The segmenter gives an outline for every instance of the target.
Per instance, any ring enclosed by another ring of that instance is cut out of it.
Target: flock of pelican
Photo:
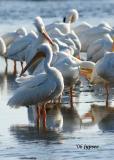
[[[68,89],[69,93],[70,101],[71,108],[73,108],[73,87],[77,84],[79,84],[80,76],[83,76],[88,79],[90,83],[95,84],[103,83],[105,87],[106,91],[106,107],[108,107],[109,85],[114,82],[114,29],[107,23],[103,23],[96,26],[93,26],[86,22],[82,22],[79,26],[76,23],[79,17],[78,10],[72,9],[64,16],[63,21],[59,22],[55,22],[46,26],[45,25],[42,18],[39,16],[36,17],[33,24],[36,30],[28,33],[24,27],[18,29],[14,32],[1,35],[0,40],[0,55],[5,58],[6,64],[7,65],[7,60],[10,59],[14,61],[14,73],[16,73],[16,62],[18,61],[21,63],[22,69],[20,76],[16,78],[16,82],[20,83],[20,87],[16,90],[13,96],[8,100],[8,105],[14,107],[27,106],[29,111],[32,109],[34,116],[34,120],[37,125],[40,126],[41,115],[43,118],[43,127],[46,128],[46,107],[48,103],[61,103],[62,96],[65,89]],[[81,52],[86,52],[87,56],[87,61],[81,60]],[[28,71],[28,75],[24,76],[23,75],[26,71]],[[26,62],[26,66],[23,67],[23,62]]]

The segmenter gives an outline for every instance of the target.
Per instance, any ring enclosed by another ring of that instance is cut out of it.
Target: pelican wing
[[[27,81],[33,78],[35,76],[31,75],[27,75],[29,76],[25,76],[17,77],[15,81],[20,84],[23,85],[21,84],[25,83],[25,81]]]
[[[17,90],[12,98],[8,101],[8,105],[14,107],[24,106],[35,105],[38,103],[40,103],[50,100],[51,96],[54,92],[57,86],[56,87],[56,82],[54,81],[50,81],[47,75],[45,74],[40,74],[34,77],[29,80],[27,80],[21,84],[23,85],[18,89]]]
[[[17,80],[18,84],[20,81],[21,85],[22,86],[31,87],[38,86],[43,83],[47,80],[47,75],[42,73],[35,76],[31,75],[25,76],[27,77],[22,77],[18,79]]]
[[[12,57],[19,53],[20,52],[21,52],[27,48],[33,41],[37,39],[36,35],[35,35],[32,33],[31,33],[26,36],[22,38],[20,38],[13,43],[7,52],[8,58]]]

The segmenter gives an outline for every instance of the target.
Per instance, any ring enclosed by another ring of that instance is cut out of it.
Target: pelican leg
[[[109,86],[106,82],[105,84],[106,96],[106,108],[108,108],[108,104],[109,92]]]
[[[60,104],[61,103],[62,95],[60,95],[58,99],[58,103]]]
[[[22,68],[21,72],[23,72],[23,62],[21,60],[20,64],[21,62],[21,68]]]
[[[36,110],[37,108],[37,127],[40,128],[40,106],[37,106]]]
[[[45,105],[47,104],[43,104],[42,108],[43,114],[43,128],[46,129],[46,110]]]
[[[72,90],[73,92],[73,87],[71,85],[70,90],[70,105],[72,109],[73,107],[73,94]]]
[[[16,72],[16,61],[14,59],[14,72],[13,72],[15,76]]]

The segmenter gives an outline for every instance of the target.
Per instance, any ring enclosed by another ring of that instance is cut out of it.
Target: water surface
[[[15,81],[15,77],[13,74],[13,63],[10,61],[8,62],[9,66],[6,72],[5,62],[1,57],[0,62],[0,159],[14,160],[21,159],[38,159],[49,160],[79,159],[83,160],[88,159],[113,159],[114,154],[113,149],[114,151],[114,136],[113,132],[114,126],[114,113],[112,109],[106,110],[104,106],[104,102],[105,94],[100,94],[103,92],[96,88],[94,93],[92,88],[90,88],[86,82],[79,87],[75,89],[76,93],[74,99],[74,104],[75,110],[69,110],[70,105],[66,103],[68,103],[68,97],[69,96],[65,95],[64,100],[65,104],[62,104],[62,109],[58,112],[52,111],[51,115],[48,114],[48,118],[49,120],[56,115],[60,115],[63,120],[63,130],[57,131],[50,130],[46,132],[41,129],[40,130],[28,122],[27,108],[11,109],[7,104],[8,99],[12,96],[14,92],[19,86]],[[22,25],[26,27],[30,30],[33,26],[32,24],[35,16],[39,15],[43,17],[46,24],[50,23],[54,20],[60,20],[62,16],[66,13],[69,8],[77,8],[80,13],[80,18],[79,23],[84,20],[92,24],[97,24],[104,20],[108,22],[113,25],[114,2],[113,0],[105,1],[107,0],[97,1],[83,0],[71,1],[66,1],[9,1],[0,1],[0,33],[2,34],[5,32],[12,31]],[[103,119],[94,124],[89,121],[88,124],[82,124],[80,118],[83,114],[87,112],[92,108],[90,104],[97,104],[97,106],[93,107],[94,112],[97,116],[97,120],[103,113],[104,115]],[[95,145],[99,147],[97,148],[88,150],[84,148],[84,145],[90,146]],[[113,97],[112,93],[110,97],[112,100],[112,107],[113,105]],[[18,72],[20,72],[20,64],[18,64]],[[82,148],[77,147],[81,144]]]

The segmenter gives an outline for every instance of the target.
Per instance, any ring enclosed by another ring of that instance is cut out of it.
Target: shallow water
[[[12,96],[18,85],[15,81],[15,77],[12,70],[13,68],[13,64],[10,60],[8,63],[8,69],[6,72],[5,62],[1,57],[0,62],[0,158],[1,160],[5,159],[9,160],[26,159],[61,160],[68,159],[97,159],[97,158],[105,160],[106,159],[113,159],[114,154],[113,149],[114,151],[114,132],[114,111],[110,106],[107,111],[104,106],[104,98],[105,96],[99,88],[92,88],[88,86],[87,82],[83,80],[83,84],[75,89],[76,93],[74,99],[74,104],[75,110],[69,110],[70,105],[68,103],[68,97],[66,94],[63,101],[66,102],[61,106],[61,110],[52,109],[52,113],[48,112],[48,125],[51,126],[51,123],[57,115],[60,119],[61,124],[63,119],[63,129],[58,131],[51,128],[49,131],[40,130],[32,124],[28,122],[27,108],[11,109],[7,104],[8,99]],[[44,17],[46,24],[54,20],[60,19],[60,15],[64,15],[68,8],[74,8],[75,5],[80,12],[80,19],[79,23],[85,19],[89,22],[93,24],[98,23],[103,20],[105,20],[113,24],[113,8],[114,4],[113,0],[106,1],[102,0],[102,2],[97,1],[81,0],[75,1],[55,1],[45,1],[45,7],[44,5],[44,1],[12,1],[0,1],[0,23],[1,21],[0,33],[11,31],[22,25],[28,27],[26,28],[31,29],[32,24],[34,16],[40,15]],[[97,118],[96,123],[91,123],[91,120],[81,122],[80,117],[91,109],[92,109]],[[110,98],[113,106],[113,95],[111,94]],[[88,146],[96,146],[96,148],[87,149]],[[18,72],[20,72],[20,64],[18,64]],[[91,108],[91,104],[98,104],[92,107]],[[51,10],[49,9],[51,4]]]

